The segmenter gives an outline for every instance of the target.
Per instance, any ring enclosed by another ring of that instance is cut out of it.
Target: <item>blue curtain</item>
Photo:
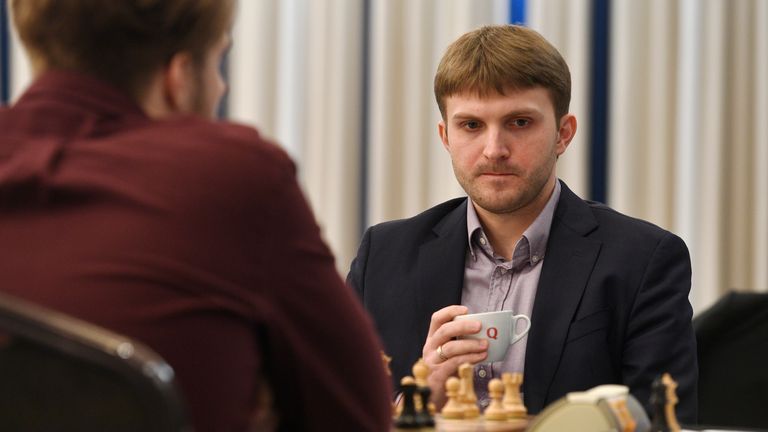
[[[7,104],[10,97],[9,74],[9,64],[10,60],[9,49],[9,35],[8,16],[5,1],[0,1],[0,105],[4,105]]]
[[[606,203],[608,194],[607,173],[608,155],[609,95],[609,87],[610,73],[609,68],[610,8],[610,0],[593,0],[592,19],[592,53],[591,94],[590,155],[589,159],[590,185],[590,200]]]
[[[510,5],[509,9],[510,13],[509,19],[509,23],[514,24],[526,24],[526,4],[527,0],[510,0]]]

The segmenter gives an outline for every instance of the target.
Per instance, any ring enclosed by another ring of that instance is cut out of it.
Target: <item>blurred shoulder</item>
[[[369,228],[369,232],[385,236],[423,236],[448,224],[452,224],[464,222],[466,225],[466,209],[467,197],[450,199],[449,200],[428,209],[414,216],[407,218],[393,220],[377,224]]]
[[[253,127],[235,123],[193,118],[167,122],[162,127],[168,128],[168,132],[178,137],[189,157],[202,157],[205,161],[208,157],[227,159],[234,165],[246,165],[255,164],[267,170],[271,168],[293,168],[293,164],[285,151],[270,139],[264,137]]]
[[[688,249],[682,239],[672,232],[649,221],[622,213],[602,203],[590,201],[585,201],[599,225],[597,233],[605,241],[632,248],[654,248],[663,241],[667,243],[674,244],[683,249]]]
[[[268,182],[272,179],[286,179],[295,177],[295,165],[286,152],[272,141],[264,137],[254,127],[222,121],[213,121],[191,116],[185,116],[162,121],[152,122],[145,127],[125,131],[122,138],[135,145],[140,142],[143,153],[149,154],[149,158],[163,164],[166,168],[182,173],[188,172],[208,181]]]

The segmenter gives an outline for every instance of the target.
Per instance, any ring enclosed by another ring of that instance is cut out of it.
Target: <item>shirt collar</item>
[[[534,265],[543,259],[550,231],[555,209],[559,200],[561,189],[560,181],[556,181],[554,189],[547,203],[538,216],[525,231],[515,247],[513,262],[517,260],[520,253],[525,253],[524,262]],[[483,250],[492,257],[493,252],[482,227],[471,199],[467,206],[467,226],[469,250],[473,259],[477,259],[477,254]]]
[[[21,96],[15,105],[33,104],[40,101],[47,102],[56,102],[70,106],[77,106],[86,111],[94,111],[103,115],[140,117],[146,119],[146,115],[140,106],[129,95],[110,84],[86,73],[60,70],[52,70],[43,73],[37,78],[33,82]]]

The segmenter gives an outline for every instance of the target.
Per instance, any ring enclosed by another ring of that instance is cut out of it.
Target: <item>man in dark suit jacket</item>
[[[373,326],[355,296],[345,286],[295,178],[295,167],[285,152],[249,127],[217,121],[212,117],[225,88],[219,68],[227,48],[235,4],[228,0],[172,0],[68,1],[20,0],[12,2],[16,26],[33,60],[36,80],[12,107],[0,109],[0,290],[55,309],[143,341],[165,358],[173,368],[195,431],[297,430],[383,431],[391,426],[390,384],[381,361],[380,345]]]
[[[697,370],[695,340],[691,324],[692,309],[688,300],[691,271],[688,250],[680,238],[652,224],[625,216],[603,205],[582,200],[556,179],[555,165],[576,131],[576,119],[568,111],[570,80],[567,65],[554,48],[533,30],[515,26],[485,27],[462,36],[448,48],[435,77],[435,93],[443,118],[439,125],[440,138],[450,154],[457,179],[469,196],[440,204],[415,217],[376,225],[366,232],[348,277],[375,321],[392,361],[395,381],[400,379],[421,356],[432,370],[429,382],[438,405],[444,403],[444,382],[462,362],[482,363],[488,346],[475,340],[455,338],[478,332],[479,324],[451,319],[465,313],[508,309],[511,303],[530,313],[532,324],[517,362],[510,359],[514,344],[502,365],[475,366],[475,379],[483,382],[504,371],[524,371],[523,394],[528,410],[534,414],[568,392],[585,390],[600,384],[624,384],[648,408],[652,379],[667,371],[678,381],[678,417],[684,422],[695,422]],[[490,262],[484,273],[476,271],[478,259]],[[501,273],[514,275],[502,284]]]

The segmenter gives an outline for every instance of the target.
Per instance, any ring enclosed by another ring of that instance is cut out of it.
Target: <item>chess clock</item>
[[[640,404],[628,391],[628,387],[619,385],[602,385],[583,392],[572,392],[550,405],[532,420],[527,430],[531,432],[553,432],[560,431],[583,432],[606,431],[627,431],[646,432],[650,430],[650,422],[644,410]]]

